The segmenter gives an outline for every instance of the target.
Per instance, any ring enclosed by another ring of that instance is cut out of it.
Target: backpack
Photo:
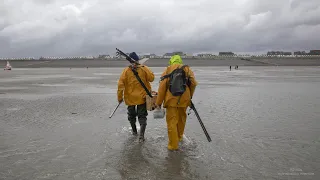
[[[183,65],[183,66],[174,70],[169,74],[165,75],[164,76],[160,78],[160,81],[164,80],[166,78],[170,78],[169,81],[169,90],[173,96],[180,96],[186,91],[186,87],[188,84],[188,77],[186,76],[186,72],[182,69],[185,69],[183,68],[189,65]]]

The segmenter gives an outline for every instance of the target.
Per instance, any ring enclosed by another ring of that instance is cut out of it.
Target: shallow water
[[[149,112],[145,143],[140,144],[130,133],[130,126],[126,117],[126,107],[122,104],[112,118],[107,118],[117,104],[116,99],[117,79],[121,72],[122,68],[22,69],[9,71],[0,71],[0,179],[160,179],[319,179],[320,157],[319,153],[320,145],[320,67],[243,67],[238,70],[229,71],[228,67],[193,67],[194,72],[199,83],[194,96],[193,101],[213,141],[208,142],[193,112],[188,117],[184,139],[180,152],[172,153],[167,151],[167,133],[165,120],[154,120],[151,112]],[[157,75],[152,87],[157,89],[160,74],[163,68],[151,68]]]

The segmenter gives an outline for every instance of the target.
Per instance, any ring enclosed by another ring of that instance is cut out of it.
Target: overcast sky
[[[127,52],[135,51],[141,53],[147,52],[159,54],[174,51],[182,51],[190,53],[227,51],[240,52],[265,52],[271,50],[287,50],[291,51],[300,50],[320,49],[320,0],[0,0],[0,57],[28,57],[51,56],[76,56],[106,54],[115,54],[115,47]]]

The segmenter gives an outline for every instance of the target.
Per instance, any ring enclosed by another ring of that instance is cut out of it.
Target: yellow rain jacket
[[[118,84],[118,92],[117,90],[118,101],[123,100],[123,95],[125,104],[129,106],[132,105],[137,105],[144,104],[146,101],[146,96],[147,94],[145,90],[135,76],[130,67],[126,67],[123,71],[119,79]],[[151,86],[150,82],[154,82],[154,75],[153,73],[147,66],[143,65],[139,65],[138,67],[137,65],[137,70],[138,74],[142,81],[150,92],[151,92]]]
[[[186,88],[186,90],[180,99],[180,103],[178,105],[178,102],[179,96],[173,96],[169,90],[169,78],[167,78],[160,82],[158,90],[158,96],[156,102],[156,104],[160,106],[163,102],[163,108],[170,107],[186,107],[190,106],[190,101],[192,96],[193,96],[197,82],[194,75],[193,71],[188,66],[184,68],[187,76],[189,76],[190,84],[190,86]],[[169,62],[169,65],[162,74],[161,76],[163,76],[170,73],[175,69],[180,67],[183,65],[183,61],[179,55],[175,55],[173,56],[172,56]]]
[[[190,106],[191,97],[193,96],[197,83],[195,79],[194,74],[188,66],[184,68],[186,75],[190,77],[190,87],[187,87],[185,92],[181,96],[179,105],[178,102],[179,96],[173,96],[168,88],[169,81],[169,77],[160,82],[158,90],[158,96],[156,102],[156,104],[160,106],[163,102],[163,107],[166,108],[166,118],[168,133],[168,150],[177,150],[179,145],[178,144],[183,138],[184,131],[186,123],[187,116],[186,111],[188,106]],[[183,63],[181,57],[178,55],[174,55],[169,62],[169,66],[165,70],[162,75],[163,76],[170,73],[175,69],[181,67]]]

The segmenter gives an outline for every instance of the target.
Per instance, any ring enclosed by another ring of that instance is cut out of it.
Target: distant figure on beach
[[[238,69],[238,65],[237,66],[236,64],[235,69]]]
[[[233,66],[230,66],[230,72],[232,67]]]

